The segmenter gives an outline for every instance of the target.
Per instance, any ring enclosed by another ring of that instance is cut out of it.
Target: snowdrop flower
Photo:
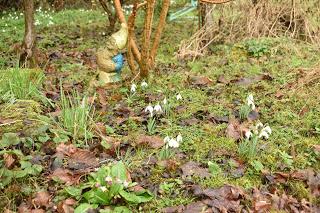
[[[248,139],[250,139],[252,136],[253,135],[251,131],[250,130],[245,132],[245,137]]]
[[[164,139],[164,142],[167,143],[169,142],[171,138],[168,136],[167,135]]]
[[[136,91],[136,86],[137,88],[136,84],[132,84],[131,86],[131,90],[130,88],[131,93],[135,93]]]
[[[179,142],[176,140],[172,138],[172,139],[169,140],[168,145],[170,147],[174,148],[178,148],[179,146]]]
[[[260,122],[257,123],[255,128],[258,129],[263,127],[263,124]]]
[[[259,138],[263,138],[268,139],[269,138],[269,134],[267,132],[263,131],[259,134]]]
[[[105,192],[107,189],[105,186],[100,186],[102,187],[99,187],[101,191]]]
[[[266,132],[270,135],[272,132],[271,128],[269,127],[271,126],[267,126],[265,127],[261,130]]]
[[[253,96],[251,93],[247,98],[247,104],[250,108],[251,107],[252,110],[256,109],[255,108],[255,106]]]
[[[143,88],[147,88],[148,87],[148,83],[144,81],[141,83],[141,87]]]
[[[154,106],[154,111],[155,109],[156,113],[160,113],[158,114],[162,113],[162,109],[160,105],[158,104]]]
[[[177,137],[176,141],[179,143],[181,143],[183,139],[182,138],[181,134],[180,133]]]
[[[167,100],[168,99],[164,98],[163,103],[165,105],[167,105]]]
[[[146,107],[145,112],[149,112],[150,113],[150,117],[153,117],[153,113],[154,109],[150,104]]]
[[[107,176],[105,179],[106,182],[112,182],[112,177],[111,176]]]
[[[267,126],[263,128],[260,133],[258,137],[261,138],[263,138],[268,139],[272,132],[271,128],[268,126]]]
[[[178,95],[177,93],[176,99],[178,100],[182,100],[182,97],[180,93]]]
[[[48,24],[49,25],[53,25],[55,23],[50,20]]]

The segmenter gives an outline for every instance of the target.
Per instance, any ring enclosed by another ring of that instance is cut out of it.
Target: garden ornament
[[[108,38],[104,47],[98,49],[96,56],[97,56],[98,73],[99,79],[99,83],[104,85],[117,82],[121,80],[121,70],[124,64],[124,60],[123,56],[121,52],[126,46],[128,37],[128,29],[126,24],[122,22],[120,30],[113,34]]]

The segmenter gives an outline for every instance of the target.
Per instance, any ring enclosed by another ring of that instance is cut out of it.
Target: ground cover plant
[[[205,55],[189,61],[175,57],[180,47],[180,41],[188,39],[198,30],[197,20],[184,19],[168,23],[164,30],[154,67],[148,79],[128,78],[131,74],[127,65],[123,71],[123,81],[116,87],[95,87],[91,85],[96,72],[95,52],[112,32],[108,30],[107,18],[103,10],[86,8],[65,9],[58,12],[38,7],[35,14],[39,60],[39,69],[18,69],[17,43],[23,39],[24,26],[23,15],[18,11],[5,11],[0,14],[0,199],[0,212],[200,212],[320,212],[320,112],[318,92],[320,88],[319,46],[285,36],[252,38],[246,37],[235,42],[210,44]],[[143,15],[136,17],[136,27],[143,26]]]

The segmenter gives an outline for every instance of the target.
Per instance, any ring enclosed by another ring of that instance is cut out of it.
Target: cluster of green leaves
[[[42,166],[37,164],[33,164],[29,161],[32,159],[32,156],[26,156],[19,150],[14,148],[14,146],[19,145],[17,144],[21,143],[21,139],[14,133],[8,133],[4,134],[0,142],[0,155],[2,158],[2,160],[0,160],[0,189],[2,189],[13,181],[13,180],[22,179],[29,176],[33,176],[38,175],[40,174],[42,170]],[[3,157],[6,155],[15,156],[15,158],[19,161],[18,165],[11,169],[9,169],[4,166],[5,162],[5,158]]]
[[[99,168],[97,172],[91,173],[88,178],[87,182],[83,183],[79,186],[75,187],[67,187],[65,190],[68,194],[72,196],[80,202],[80,205],[75,209],[75,213],[88,211],[86,210],[90,209],[94,209],[103,206],[108,206],[114,203],[115,201],[120,199],[125,202],[129,204],[138,204],[142,203],[147,202],[153,199],[153,195],[147,190],[132,191],[132,187],[136,185],[136,183],[131,182],[128,180],[126,167],[123,162],[118,162],[114,164],[109,166],[103,166]],[[101,213],[110,212],[132,212],[124,206],[116,206],[113,211],[105,210],[100,210]]]
[[[270,53],[270,48],[267,42],[263,40],[249,40],[245,42],[245,48],[249,54],[251,56],[256,57],[258,58],[267,54]]]

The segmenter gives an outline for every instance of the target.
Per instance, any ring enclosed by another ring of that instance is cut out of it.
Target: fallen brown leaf
[[[35,198],[32,201],[33,204],[38,207],[45,207],[49,206],[50,198],[50,194],[46,191],[40,191],[35,194]]]
[[[74,208],[73,208],[76,203],[76,200],[70,198],[60,202],[57,207],[57,212],[60,213],[74,213]]]
[[[90,168],[94,168],[99,166],[99,163],[97,159],[94,154],[90,151],[88,150],[76,149],[78,150],[74,153],[70,155],[68,162],[68,168],[73,169],[80,170]]]
[[[13,167],[16,160],[15,161],[14,155],[6,153],[4,153],[3,157],[4,159],[5,167],[9,169]]]
[[[188,162],[180,167],[182,171],[182,177],[185,178],[188,176],[197,176],[201,178],[206,178],[211,176],[211,174],[209,172],[208,168],[202,168],[199,163],[191,161]]]
[[[206,86],[211,84],[212,82],[213,81],[209,78],[205,76],[190,76],[189,75],[188,80],[192,85],[197,86]]]
[[[238,140],[241,138],[240,125],[238,121],[234,119],[230,120],[229,119],[229,123],[228,126],[226,130],[226,136],[233,139],[237,141]]]
[[[162,138],[158,136],[153,136],[141,135],[137,138],[136,143],[138,145],[145,145],[150,147],[156,149],[160,148],[165,144]]]
[[[70,171],[71,170],[66,169],[58,168],[48,177],[51,179],[55,179],[55,178],[65,183],[67,184],[65,185],[70,185],[77,184],[79,183],[80,175],[77,174],[77,175]]]

